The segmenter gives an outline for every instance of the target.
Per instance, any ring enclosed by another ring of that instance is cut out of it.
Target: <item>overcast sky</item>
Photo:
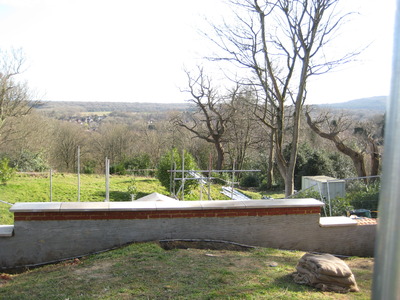
[[[226,7],[218,0],[164,0],[142,1],[116,0],[0,0],[0,49],[22,48],[27,59],[26,69],[23,76],[44,100],[89,101],[174,102],[183,102],[189,96],[179,91],[185,86],[184,66],[193,66],[201,63],[201,58],[209,53],[210,46],[196,31],[205,25],[204,17],[219,19],[226,11]],[[353,45],[357,48],[370,44],[356,62],[330,74],[317,77],[309,84],[308,103],[340,102],[364,97],[388,95],[390,86],[393,26],[395,5],[395,0],[342,0],[347,9],[360,12],[347,25],[334,46],[339,49]]]

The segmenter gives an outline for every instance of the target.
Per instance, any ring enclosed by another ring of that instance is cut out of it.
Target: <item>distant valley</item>
[[[78,115],[83,113],[100,114],[106,112],[119,112],[142,113],[156,112],[161,113],[172,111],[189,111],[194,109],[194,106],[190,103],[152,103],[130,102],[89,102],[67,101],[48,101],[42,103],[35,108],[44,113],[61,112],[68,115]],[[378,96],[353,100],[339,103],[312,105],[319,108],[326,108],[338,110],[359,110],[380,113],[385,112],[386,106],[387,96]]]

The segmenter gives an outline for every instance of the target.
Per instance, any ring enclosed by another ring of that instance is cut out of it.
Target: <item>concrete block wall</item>
[[[89,202],[67,203],[18,203],[11,208],[15,221],[12,234],[0,238],[0,268],[7,268],[44,263],[85,255],[134,242],[154,241],[164,239],[193,239],[224,240],[256,246],[323,252],[346,255],[372,256],[376,225],[360,226],[347,218],[321,224],[320,211],[323,203],[314,199],[295,199],[291,200],[202,201],[158,202],[103,202],[99,203]]]

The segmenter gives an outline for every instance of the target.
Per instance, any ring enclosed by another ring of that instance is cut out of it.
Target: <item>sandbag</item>
[[[342,260],[330,254],[314,254],[306,253],[299,261],[296,267],[296,271],[293,275],[293,278],[296,283],[304,284],[326,291],[330,291],[342,293],[353,292],[359,291],[354,275],[346,263]]]

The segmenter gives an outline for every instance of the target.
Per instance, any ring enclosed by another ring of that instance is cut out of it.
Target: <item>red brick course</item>
[[[163,210],[159,211],[155,210],[147,211],[81,211],[73,212],[69,211],[61,212],[14,212],[14,221],[50,221],[83,220],[106,220],[141,219],[158,219],[162,218],[166,219],[175,218],[202,218],[219,217],[266,216],[279,215],[320,214],[320,207],[296,207],[284,208],[251,208],[231,209],[199,210]]]

